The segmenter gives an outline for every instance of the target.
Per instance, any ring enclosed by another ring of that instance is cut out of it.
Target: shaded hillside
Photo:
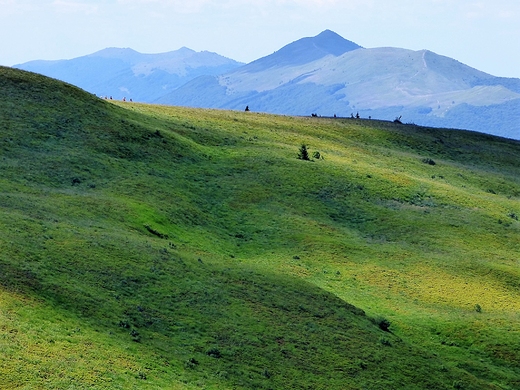
[[[8,387],[275,389],[284,388],[379,389],[388,388],[485,389],[518,387],[520,338],[518,284],[520,171],[520,143],[473,133],[400,126],[388,122],[280,117],[241,112],[202,110],[105,102],[74,87],[34,74],[0,67],[0,146],[2,153],[0,207],[0,324],[4,335],[0,338],[2,383]],[[305,162],[296,158],[302,142],[325,157]]]
[[[170,52],[157,54],[143,54],[128,48],[108,48],[89,55],[68,60],[48,61],[33,61],[14,66],[21,69],[35,72],[67,82],[75,85],[99,96],[105,96],[120,100],[124,97],[138,101],[151,102],[174,90],[188,81],[202,75],[217,75],[227,72],[243,64],[208,51],[198,52],[185,48]]]

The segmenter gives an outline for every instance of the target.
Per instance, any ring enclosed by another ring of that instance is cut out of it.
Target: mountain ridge
[[[274,53],[246,64],[241,64],[209,52],[195,52],[185,47],[173,52],[142,55],[140,63],[132,62],[137,53],[131,49],[104,49],[90,62],[83,57],[77,60],[77,65],[57,71],[60,62],[21,64],[19,68],[36,71],[75,84],[93,93],[120,99],[124,96],[138,101],[162,104],[241,110],[247,106],[256,111],[292,115],[309,115],[316,112],[320,115],[349,117],[355,115],[390,120],[400,116],[408,123],[473,130],[520,140],[520,79],[497,77],[475,69],[454,59],[437,54],[427,49],[416,51],[398,48],[366,48],[345,39],[331,30],[326,30],[315,36],[302,38],[286,45]],[[119,52],[128,54],[126,62],[114,55]],[[106,56],[105,62],[99,61],[99,55]]]
[[[247,64],[243,67],[244,71],[254,72],[262,69],[275,67],[296,66],[311,62],[329,55],[338,56],[349,51],[360,49],[362,47],[353,42],[347,40],[330,30],[326,30],[314,37],[308,37],[302,38],[287,45],[270,55],[261,58]]]
[[[367,49],[362,47],[336,55],[309,56],[309,61],[292,65],[275,67],[272,60],[276,57],[276,53],[254,62],[254,69],[249,69],[250,63],[218,77],[191,81],[157,100],[161,104],[188,105],[239,110],[247,105],[254,110],[279,114],[306,115],[313,113],[328,116],[337,115],[345,118],[358,113],[362,116],[391,120],[402,116],[407,122],[440,127],[454,127],[485,132],[510,138],[520,139],[520,120],[515,109],[511,110],[510,106],[520,105],[520,80],[499,78],[473,68],[456,60],[425,49],[417,51],[388,47]],[[483,124],[490,121],[483,117],[494,111],[493,128]],[[289,51],[292,46],[299,46],[303,39],[283,47]],[[479,107],[497,107],[492,111],[480,112]]]
[[[88,55],[69,60],[43,61],[39,60],[16,65],[15,68],[32,71],[70,83],[97,95],[119,99],[125,98],[142,101],[153,101],[182,85],[187,81],[204,74],[219,74],[235,68],[243,64],[209,51],[198,52],[185,47],[170,52],[154,54],[146,54],[140,53],[130,48],[117,48],[113,47],[104,49]]]

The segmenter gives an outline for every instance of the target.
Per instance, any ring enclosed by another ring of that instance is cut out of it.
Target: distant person
[[[249,112],[250,110],[248,104],[245,109],[246,112]]]

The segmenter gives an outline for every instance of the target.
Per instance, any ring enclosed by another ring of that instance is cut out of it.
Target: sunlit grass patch
[[[2,289],[0,293],[0,327],[3,333],[0,338],[2,387],[9,388],[24,388],[54,386],[58,387],[121,388],[132,386],[133,379],[144,364],[128,353],[134,347],[129,344],[125,345],[117,336],[97,331],[80,320],[72,318],[66,313],[57,313],[56,308],[50,307],[46,304]]]
[[[479,305],[483,312],[516,312],[520,310],[520,302],[517,291],[498,285],[496,279],[483,276],[467,274],[455,274],[439,268],[416,263],[411,270],[394,270],[370,266],[367,270],[358,273],[358,278],[378,289],[382,295],[386,293],[397,296],[401,295],[410,301],[416,300],[429,306],[437,306],[439,310],[462,309],[468,311],[475,311],[475,306]]]

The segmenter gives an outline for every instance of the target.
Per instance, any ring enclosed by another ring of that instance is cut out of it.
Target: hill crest
[[[428,128],[378,121],[277,116],[240,111],[202,110],[103,100],[70,85],[29,72],[0,67],[0,180],[2,187],[0,194],[0,326],[5,335],[0,340],[0,377],[7,388],[69,387],[108,388],[253,388],[257,389],[312,388],[342,389],[385,388],[447,389],[456,387],[471,390],[518,387],[520,342],[519,322],[519,253],[520,142],[470,132]],[[307,146],[314,162],[297,158],[303,144]]]
[[[152,54],[143,54],[129,48],[109,48],[84,56],[69,60],[47,61],[33,61],[13,66],[16,68],[40,73],[75,85],[99,96],[111,96],[115,99],[129,98],[140,101],[153,101],[184,84],[188,81],[205,74],[215,75],[227,72],[244,64],[208,51],[197,52],[185,47],[177,50],[164,53]]]
[[[334,54],[329,51],[313,46],[320,36],[297,41],[268,56],[219,76],[192,81],[156,101],[162,104],[184,105],[242,110],[246,105],[254,110],[279,114],[302,115],[317,113],[321,115],[349,117],[357,113],[362,116],[390,120],[402,116],[407,122],[440,127],[450,127],[480,131],[520,140],[520,80],[508,80],[492,76],[452,59],[427,50],[415,51],[391,47],[366,49],[358,47],[351,50],[340,50]],[[295,61],[286,60],[286,53],[296,52]],[[333,35],[333,40],[340,39],[330,31],[325,36]]]
[[[355,115],[390,120],[400,116],[407,123],[432,126],[474,130],[520,140],[520,80],[493,76],[428,50],[414,51],[396,48],[377,48],[365,49],[330,30],[325,30],[316,36],[303,38],[286,45],[272,54],[245,65],[208,52],[195,53],[186,47],[174,52],[152,55],[138,55],[130,49],[110,49],[106,58],[88,56],[66,62],[59,61],[45,62],[38,61],[20,65],[24,69],[34,71],[75,84],[90,92],[119,99],[126,97],[137,101],[211,108],[243,109],[247,106],[256,111],[293,115],[309,115],[314,112],[320,115],[349,117]],[[112,56],[118,50],[127,54],[126,60]]]

